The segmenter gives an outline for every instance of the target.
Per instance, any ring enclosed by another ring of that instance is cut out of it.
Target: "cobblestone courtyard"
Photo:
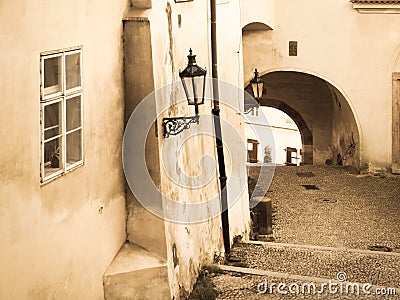
[[[262,187],[268,191],[266,196],[271,198],[274,209],[273,234],[275,243],[241,243],[232,249],[232,255],[239,258],[242,269],[229,267],[223,274],[212,276],[212,280],[219,292],[219,299],[400,299],[400,187],[400,176],[394,176],[389,174],[359,175],[347,168],[323,166],[303,166],[299,167],[276,167],[271,185]],[[257,285],[263,281],[301,285],[306,282],[326,283],[330,280],[336,280],[339,272],[345,275],[345,279],[350,282],[365,283],[371,284],[375,288],[384,287],[397,288],[396,295],[372,295],[333,294],[325,292],[320,295],[316,294],[304,293],[282,295],[278,292],[262,294],[257,292]],[[390,248],[391,252],[375,252],[367,249],[371,246],[384,246]],[[264,168],[261,174],[260,181],[265,183],[273,170]],[[249,173],[252,178],[258,177],[260,167],[253,167]],[[305,186],[313,187],[307,190]]]
[[[400,176],[389,175],[381,176],[374,176],[358,175],[346,168],[323,166],[302,166],[298,167],[276,167],[272,183],[268,190],[267,194],[276,210],[276,218],[273,229],[276,242],[299,244],[366,249],[371,245],[379,244],[395,248],[400,248]],[[302,185],[314,185],[318,190],[307,190]],[[250,171],[252,176],[256,176],[258,168]],[[261,182],[266,181],[261,178]]]

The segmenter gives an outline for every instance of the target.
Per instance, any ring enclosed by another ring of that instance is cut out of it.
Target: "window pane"
[[[44,59],[44,94],[47,95],[59,92],[61,91],[61,56],[57,57],[55,57]]]
[[[66,88],[67,90],[73,88],[81,86],[81,77],[80,72],[81,74],[80,59],[80,53],[76,53],[74,54],[66,55],[65,59],[66,65]]]
[[[72,130],[81,126],[81,96],[77,96],[69,99],[67,99],[66,106],[66,130],[68,131]]]
[[[82,160],[82,129],[72,132],[74,133],[67,134],[66,138],[66,142],[67,162],[67,167],[70,165]]]
[[[62,169],[62,159],[61,154],[62,156],[61,145],[62,142],[61,137],[45,143],[44,146],[44,160],[43,158],[44,166],[44,173],[45,177],[46,177]]]
[[[52,103],[54,104],[44,106],[44,133],[45,139],[48,139],[57,135],[61,134],[61,128],[60,124],[61,116],[61,102],[56,102],[58,103]]]

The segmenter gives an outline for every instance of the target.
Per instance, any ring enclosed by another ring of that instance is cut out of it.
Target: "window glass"
[[[81,126],[81,96],[77,96],[66,100],[66,128],[67,132],[77,128]]]
[[[56,93],[61,92],[62,86],[61,60],[61,56],[57,56],[57,57],[48,58],[44,59],[44,95],[48,95]]]
[[[65,59],[66,67],[66,88],[67,90],[81,86],[81,74],[80,57],[80,53],[76,53],[72,54],[66,55]]]
[[[62,138],[60,137],[44,143],[44,173],[45,177],[47,177],[53,174],[62,169],[62,150],[61,152]]]
[[[66,135],[66,153],[67,167],[81,160],[82,160],[82,130],[80,129]]]
[[[61,134],[61,121],[60,123],[61,115],[61,102],[57,102],[59,103],[55,103],[48,105],[47,104],[44,108],[44,136],[45,140],[52,138],[60,134]]]

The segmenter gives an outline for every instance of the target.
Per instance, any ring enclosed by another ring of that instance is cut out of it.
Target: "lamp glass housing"
[[[187,100],[189,105],[199,105],[204,104],[205,81],[205,76],[201,76],[203,77],[181,77],[182,82]]]
[[[195,106],[199,105],[204,104],[205,87],[206,75],[207,71],[196,64],[195,55],[192,54],[192,50],[190,49],[188,57],[188,65],[184,70],[179,73],[183,86],[187,100],[189,105],[195,105]]]
[[[258,72],[255,68],[254,77],[251,81],[251,84],[254,98],[257,100],[258,100],[262,97],[264,88],[264,84],[263,80],[259,77],[259,73]]]

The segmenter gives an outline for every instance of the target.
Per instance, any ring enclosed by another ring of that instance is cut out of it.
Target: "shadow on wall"
[[[342,93],[336,88],[330,84],[328,84],[332,94],[333,99],[332,145],[332,163],[338,165],[352,166],[359,170],[360,168],[360,141],[358,128],[351,108]]]

